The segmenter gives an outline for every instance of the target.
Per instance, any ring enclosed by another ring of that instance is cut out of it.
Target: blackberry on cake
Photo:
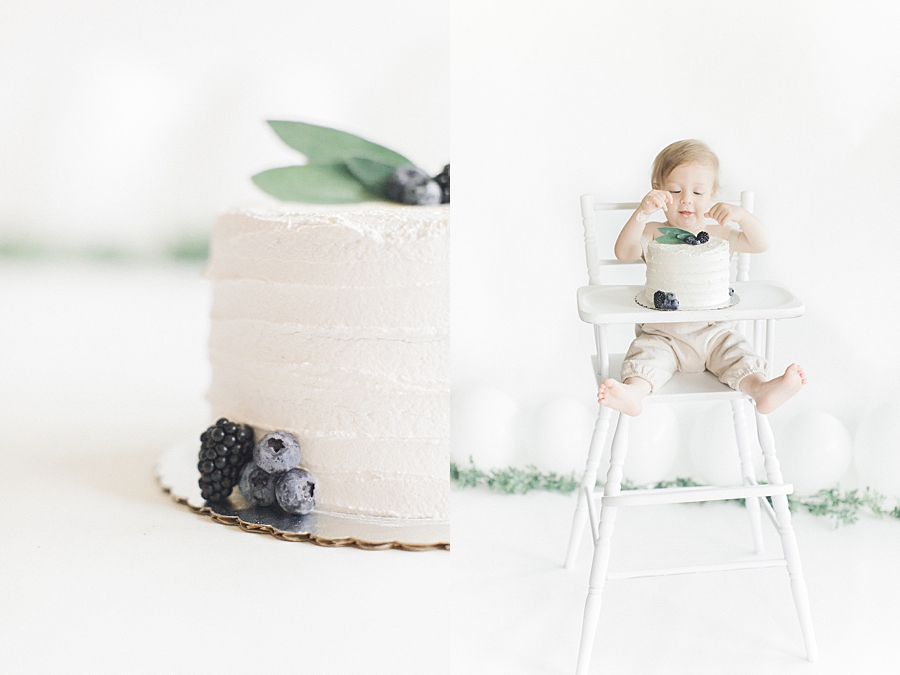
[[[665,302],[666,295],[663,291],[659,290],[655,292],[653,297],[654,301],[654,307],[657,309],[662,309]]]
[[[704,244],[708,242],[710,238],[710,236],[706,231],[702,231],[697,234],[696,238],[700,242],[698,243]]]
[[[441,189],[442,194],[441,203],[444,204],[450,203],[450,166],[449,164],[446,164],[442,172],[433,178],[437,182]]]
[[[199,485],[203,499],[209,501],[220,501],[228,498],[238,481],[238,469],[251,458],[253,446],[253,432],[249,427],[238,425],[225,418],[221,418],[200,435],[201,445],[197,467],[200,472]]]

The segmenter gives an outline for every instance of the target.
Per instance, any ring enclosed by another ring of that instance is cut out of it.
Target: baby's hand
[[[667,211],[667,204],[673,203],[673,198],[670,192],[659,190],[652,190],[643,199],[639,207],[640,212],[644,215],[648,216],[660,209]]]
[[[742,218],[747,212],[742,207],[724,202],[719,202],[712,207],[704,216],[716,220],[719,224],[723,226],[730,222],[740,223]]]

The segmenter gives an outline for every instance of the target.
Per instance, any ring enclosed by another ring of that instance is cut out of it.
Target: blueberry
[[[253,459],[257,466],[270,473],[283,473],[297,466],[301,457],[301,451],[300,446],[295,437],[284,431],[275,431],[265,435],[256,445],[253,452]]]
[[[679,302],[675,296],[675,294],[670,292],[665,294],[662,309],[671,311],[679,309]]]
[[[430,180],[423,185],[407,188],[404,200],[404,204],[427,205],[436,205],[442,203],[442,190],[439,184],[435,180]]]
[[[734,293],[734,289],[731,287],[729,287],[729,296],[732,297],[733,297]]]
[[[697,245],[701,242],[696,237],[692,236],[688,236],[684,238],[684,240],[687,244],[693,245]]]
[[[275,503],[275,487],[278,476],[267,472],[257,466],[252,462],[248,462],[244,466],[239,479],[239,489],[245,500],[253,506],[268,506]]]
[[[387,180],[385,187],[385,196],[393,201],[411,205],[425,205],[440,204],[442,194],[440,185],[432,179],[420,168],[413,166],[404,166],[396,169]]]
[[[278,477],[275,489],[275,497],[282,509],[289,513],[296,514],[307,514],[315,508],[315,480],[307,470],[296,468]]]
[[[399,202],[403,202],[408,187],[413,187],[426,184],[430,179],[426,172],[419,168],[411,165],[399,167],[390,175],[385,185],[385,196],[393,201]]]

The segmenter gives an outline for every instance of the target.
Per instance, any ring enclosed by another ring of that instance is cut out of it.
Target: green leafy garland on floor
[[[493,469],[486,473],[475,467],[470,459],[470,467],[461,469],[452,461],[450,466],[451,478],[459,488],[475,487],[480,484],[510,494],[523,494],[536,489],[559,492],[567,494],[572,492],[578,488],[580,482],[575,479],[574,472],[567,476],[558,475],[554,472],[542,472],[532,465],[528,465],[524,470],[512,467],[505,469]]]
[[[567,475],[540,471],[535,465],[529,465],[522,469],[511,467],[504,469],[493,469],[487,472],[478,469],[470,458],[469,468],[461,468],[451,461],[451,480],[461,489],[481,485],[510,494],[524,494],[532,490],[542,490],[570,494],[580,486],[574,471]],[[789,505],[792,511],[802,507],[812,515],[829,517],[836,526],[855,523],[864,509],[879,517],[887,515],[900,518],[900,503],[890,510],[885,504],[887,498],[872,488],[846,490],[842,492],[838,487],[821,490],[810,496],[788,496]],[[662,481],[648,487],[659,489],[674,487],[690,487],[703,485],[689,478],[677,478],[671,481]],[[621,488],[627,490],[640,488],[625,478]]]

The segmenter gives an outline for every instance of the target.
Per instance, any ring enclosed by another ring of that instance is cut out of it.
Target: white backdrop
[[[450,92],[447,86],[450,47],[442,2],[380,3],[273,0],[252,3],[241,0],[163,0],[149,4],[110,0],[82,3],[37,0],[26,4],[0,0],[0,154],[0,233],[150,250],[182,229],[209,230],[217,210],[261,199],[248,177],[261,170],[301,162],[300,155],[283,145],[265,123],[266,119],[299,119],[353,131],[399,151],[436,174],[449,158]],[[421,25],[437,25],[437,30],[422,30]]]
[[[348,129],[398,149],[434,172],[453,156],[453,391],[462,393],[483,384],[504,392],[515,411],[519,451],[526,448],[535,410],[564,397],[590,411],[595,393],[587,362],[592,333],[575,315],[574,290],[586,281],[577,197],[588,190],[631,199],[647,191],[650,162],[661,147],[678,138],[700,137],[721,156],[723,191],[755,190],[758,214],[774,233],[774,247],[756,262],[757,275],[784,281],[807,302],[807,315],[780,326],[777,367],[795,360],[805,365],[810,385],[774,418],[809,410],[833,413],[853,432],[876,398],[898,395],[897,321],[891,314],[896,263],[888,257],[894,235],[892,206],[900,173],[900,92],[898,82],[900,9],[883,2],[564,1],[551,3],[477,2],[222,2],[161,0],[146,6],[108,0],[90,3],[1,1],[0,43],[0,236],[74,245],[122,246],[148,252],[183,230],[207,231],[219,209],[260,199],[248,176],[259,170],[296,161],[262,122],[271,117],[303,119]]]
[[[454,374],[457,391],[483,384],[501,388],[517,401],[522,436],[535,410],[549,400],[567,396],[591,404],[595,390],[587,359],[592,347],[591,330],[577,319],[573,291],[586,283],[578,195],[601,191],[613,200],[637,199],[649,189],[649,172],[655,154],[670,141],[694,136],[708,142],[721,159],[723,193],[755,190],[758,215],[774,234],[773,248],[754,262],[757,277],[780,279],[806,301],[806,317],[779,325],[776,367],[801,362],[810,378],[804,392],[773,415],[775,422],[808,409],[835,414],[851,431],[878,397],[898,394],[898,321],[892,305],[897,264],[890,242],[898,236],[893,210],[900,172],[900,80],[891,75],[900,65],[900,47],[896,38],[900,9],[883,2],[682,2],[564,2],[520,8],[514,3],[467,3],[466,11],[479,17],[454,42],[456,164],[453,309]]]

